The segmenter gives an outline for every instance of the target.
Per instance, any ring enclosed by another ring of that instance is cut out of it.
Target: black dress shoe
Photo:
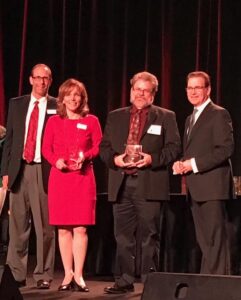
[[[37,283],[37,289],[49,289],[50,287],[50,281],[42,280],[38,280]]]
[[[17,287],[19,288],[27,286],[26,285],[26,280],[22,280],[24,281],[16,281]]]
[[[74,291],[85,292],[89,292],[89,288],[86,286],[82,286],[77,283],[73,277],[72,284],[72,286]]]
[[[133,292],[134,290],[134,285],[132,284],[127,285],[123,286],[119,286],[116,282],[114,285],[115,286],[109,287],[105,287],[104,290],[106,293],[113,294],[123,294],[129,292]]]
[[[58,288],[58,291],[69,291],[73,290],[73,286],[72,281],[69,283],[64,285],[60,285]]]

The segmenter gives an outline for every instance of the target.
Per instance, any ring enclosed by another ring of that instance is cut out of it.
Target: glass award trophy
[[[142,152],[142,145],[136,145],[138,144],[133,145],[127,144],[125,150],[126,156],[124,158],[124,162],[127,163],[135,163],[141,159],[142,158],[140,152]]]
[[[83,152],[81,151],[71,151],[73,152],[69,152],[69,155],[67,163],[68,167],[68,168],[70,171],[74,171],[80,169],[81,169],[82,165],[83,164],[79,162],[82,162],[83,158]]]

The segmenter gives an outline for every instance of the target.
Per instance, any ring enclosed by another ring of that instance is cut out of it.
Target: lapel
[[[48,95],[47,98],[47,109],[55,109],[56,111],[56,99]],[[47,114],[47,111],[46,112]]]
[[[186,149],[191,142],[194,135],[195,137],[195,135],[198,130],[202,125],[202,124],[206,122],[210,116],[209,117],[209,112],[211,111],[213,104],[212,100],[205,108],[200,115],[197,120],[193,127],[190,135],[188,141],[187,138],[187,130],[189,122],[191,115],[189,115],[187,119],[185,124],[184,141],[184,146]]]
[[[151,105],[149,110],[146,123],[143,129],[143,130],[141,138],[142,139],[147,132],[147,131],[151,125],[152,124],[153,124],[157,117],[157,112],[154,106],[152,105]]]
[[[121,130],[119,132],[120,141],[123,141],[123,147],[125,147],[125,143],[126,144],[129,132],[130,118],[130,111],[131,107],[132,106],[128,107],[123,111],[123,115],[121,119],[121,124],[117,124],[121,127]],[[117,122],[119,121],[118,119]]]
[[[47,96],[47,103],[45,116],[43,128],[43,131],[46,125],[47,120],[52,116],[56,114],[56,99],[50,96]],[[55,114],[50,114],[49,115],[48,110],[55,110]]]
[[[30,100],[30,95],[28,95],[24,96],[22,97],[24,98],[17,100],[16,104],[15,109],[16,110],[14,114],[17,113],[16,123],[19,131],[20,136],[24,136],[25,132],[25,126],[27,113]]]
[[[30,101],[30,95],[27,95],[23,97],[22,106],[20,109],[21,109],[23,113],[22,115],[24,119],[25,120],[27,113]]]

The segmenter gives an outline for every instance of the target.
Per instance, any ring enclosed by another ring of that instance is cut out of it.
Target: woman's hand
[[[60,170],[66,169],[67,168],[67,164],[66,166],[65,162],[63,158],[61,158],[57,160],[56,163],[56,168]]]

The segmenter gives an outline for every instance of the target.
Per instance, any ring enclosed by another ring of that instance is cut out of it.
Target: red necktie
[[[39,102],[37,101],[35,101],[34,106],[34,108],[31,114],[29,122],[28,132],[23,155],[25,160],[29,163],[33,161],[35,156],[36,142],[37,133],[39,114],[39,108],[38,106]]]
[[[141,110],[137,110],[134,114],[131,122],[128,136],[127,143],[127,144],[131,144],[134,145],[139,143],[138,139],[140,127],[140,116]]]

